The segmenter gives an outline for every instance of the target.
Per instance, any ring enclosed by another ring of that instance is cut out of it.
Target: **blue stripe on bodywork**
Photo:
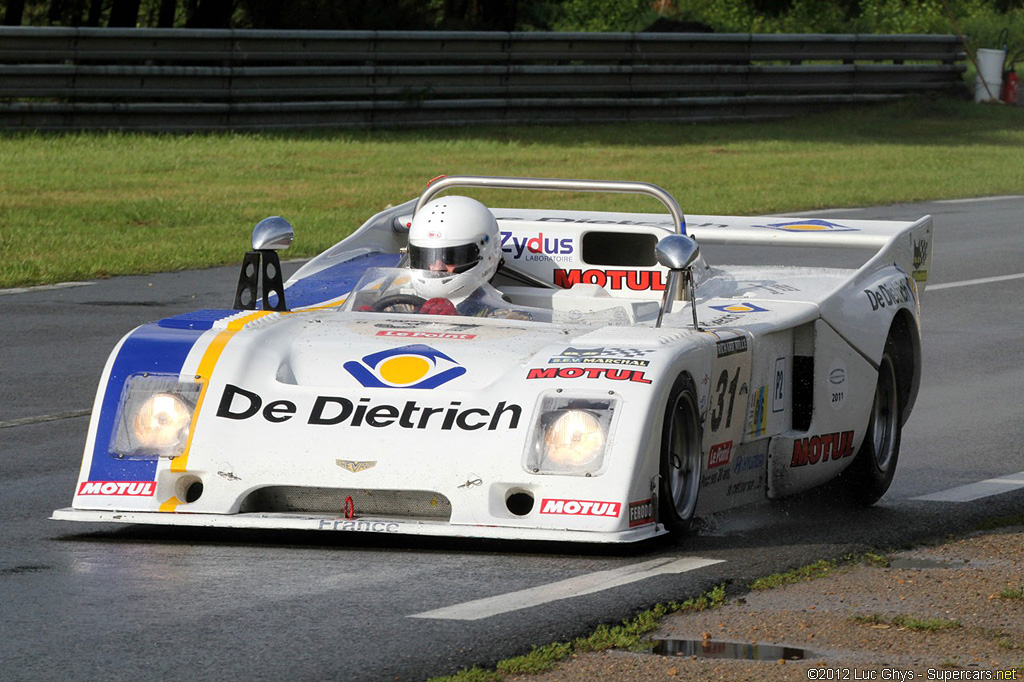
[[[214,324],[207,313],[220,312],[219,319],[238,312],[237,311],[202,311],[192,328],[179,316],[168,325],[166,320],[141,326],[124,341],[112,366],[106,386],[97,428],[88,481],[154,481],[157,459],[118,459],[109,453],[120,401],[125,381],[132,375],[145,372],[161,374],[179,374],[189,353],[202,334]]]
[[[296,281],[285,290],[286,303],[289,309],[311,306],[339,297],[350,292],[369,268],[382,267],[397,267],[401,258],[400,254],[376,252],[359,256],[329,267]],[[276,302],[276,296],[271,296],[271,303]]]

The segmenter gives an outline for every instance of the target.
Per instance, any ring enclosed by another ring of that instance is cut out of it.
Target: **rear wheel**
[[[870,506],[883,496],[890,486],[897,464],[901,439],[901,421],[900,398],[895,346],[890,338],[887,344],[880,364],[874,397],[866,433],[862,444],[853,462],[844,476],[847,480],[848,492],[855,502]]]
[[[696,391],[692,380],[686,375],[681,375],[675,382],[667,403],[663,431],[659,486],[660,508],[660,519],[671,532],[684,533],[688,531],[692,522],[700,487],[701,463],[701,431]]]

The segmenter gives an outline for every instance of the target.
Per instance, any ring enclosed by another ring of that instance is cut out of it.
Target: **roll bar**
[[[679,234],[686,236],[685,219],[681,209],[675,199],[663,188],[649,183],[618,181],[580,180],[540,178],[522,178],[475,176],[443,176],[431,182],[418,199],[413,212],[414,216],[424,205],[441,192],[454,187],[471,187],[501,189],[523,189],[640,194],[650,196],[660,201],[667,209]]]

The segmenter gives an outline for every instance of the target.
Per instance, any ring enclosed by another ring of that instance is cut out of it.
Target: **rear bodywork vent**
[[[244,513],[270,513],[297,512],[317,514],[345,515],[349,504],[352,512],[356,518],[366,516],[440,520],[449,521],[451,516],[451,504],[447,497],[439,493],[427,491],[347,489],[289,486],[271,486],[258,489],[249,494],[242,504],[240,511]]]

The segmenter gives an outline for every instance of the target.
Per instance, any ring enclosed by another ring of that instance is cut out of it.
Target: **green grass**
[[[848,555],[839,560],[822,560],[784,572],[772,574],[754,580],[749,586],[751,590],[764,590],[773,589],[787,585],[805,582],[822,578],[848,570],[855,565],[862,564],[872,567],[885,567],[889,565],[888,559],[883,555],[873,552],[867,552],[859,555]]]
[[[1024,600],[1024,587],[1013,588],[1011,587],[1004,588],[998,593],[1000,598],[1011,600]]]
[[[487,127],[419,131],[181,135],[112,134],[2,134],[0,143],[0,287],[7,287],[236,263],[247,248],[252,225],[267,215],[283,215],[296,226],[297,237],[288,257],[312,256],[347,235],[378,209],[419,195],[429,179],[441,173],[638,180],[659,184],[675,195],[686,213],[702,214],[750,214],[1024,192],[1024,168],[1018,151],[1024,146],[1024,109],[948,101],[910,100],[893,105],[855,109],[766,123]],[[653,199],[616,195],[491,192],[476,195],[490,204],[659,211]]]
[[[451,676],[432,678],[429,682],[501,682],[508,675],[522,675],[543,672],[552,668],[560,661],[578,653],[601,651],[613,648],[617,649],[636,650],[649,647],[644,635],[656,629],[661,619],[667,615],[675,613],[698,612],[717,607],[725,603],[725,589],[723,584],[700,596],[685,601],[658,605],[639,614],[633,619],[614,626],[602,625],[587,637],[578,638],[570,642],[559,642],[537,647],[527,654],[499,661],[495,670],[487,670],[477,667],[463,671]]]

